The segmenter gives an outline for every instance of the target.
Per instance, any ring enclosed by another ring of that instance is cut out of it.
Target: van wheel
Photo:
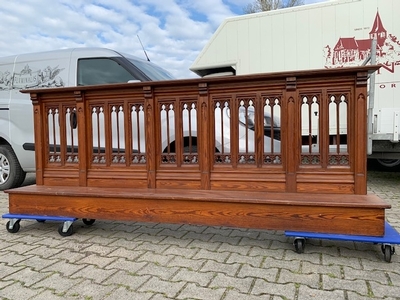
[[[377,162],[383,167],[388,169],[393,168],[399,165],[400,164],[400,160],[398,159],[377,159]]]
[[[19,163],[15,153],[10,145],[0,145],[0,191],[13,188],[18,187],[25,181],[26,174],[21,167]]]

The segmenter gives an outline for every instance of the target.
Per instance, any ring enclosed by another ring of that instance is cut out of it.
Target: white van
[[[28,94],[19,93],[21,89],[50,87],[63,87],[139,81],[168,80],[173,78],[167,71],[152,63],[127,54],[122,54],[112,50],[101,48],[75,48],[62,50],[18,55],[0,58],[0,190],[15,188],[22,184],[27,172],[35,172],[34,147],[33,119],[32,104]]]

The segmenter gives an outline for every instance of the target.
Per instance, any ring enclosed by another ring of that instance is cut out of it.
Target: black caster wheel
[[[12,228],[10,228],[10,221],[7,222],[6,227],[7,231],[11,233],[17,233],[20,229],[20,222],[19,220],[15,222]]]
[[[46,220],[40,219],[35,220],[40,223],[44,223]]]
[[[300,254],[304,252],[305,244],[305,239],[301,238],[297,238],[294,240],[294,244],[296,252]]]
[[[84,218],[83,220],[82,218],[82,222],[86,225],[91,226],[89,225],[93,225],[96,220],[94,219],[88,219]]]
[[[70,225],[70,226],[66,232],[63,231],[63,229],[64,225],[62,224],[61,223],[58,229],[58,233],[62,236],[64,237],[68,236],[71,236],[73,233],[73,225]]]
[[[392,255],[395,253],[395,248],[390,245],[382,245],[381,248],[384,255],[384,260],[389,263],[391,262]]]

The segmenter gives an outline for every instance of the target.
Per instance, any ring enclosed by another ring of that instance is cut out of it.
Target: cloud
[[[110,48],[118,51],[132,54],[144,58],[144,54],[137,36],[139,36],[151,60],[169,71],[178,78],[196,77],[195,73],[189,72],[189,67],[215,31],[225,18],[243,13],[243,8],[252,0],[101,0],[21,0],[10,1],[0,9],[0,17],[3,24],[0,29],[0,57],[22,53],[37,52],[63,48],[93,46]]]

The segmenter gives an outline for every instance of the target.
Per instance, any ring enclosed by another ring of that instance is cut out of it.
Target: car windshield
[[[132,55],[123,54],[129,61],[139,69],[152,80],[156,81],[159,80],[170,80],[175,79],[169,72],[162,68],[148,61],[140,59],[136,57],[130,56]]]

